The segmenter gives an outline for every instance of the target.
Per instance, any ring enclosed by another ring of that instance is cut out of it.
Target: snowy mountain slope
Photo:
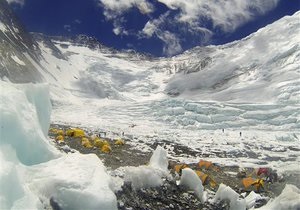
[[[52,75],[60,75],[57,80],[64,78],[64,85],[69,80],[60,74],[64,72],[72,72],[74,78],[69,78],[72,82],[74,88],[79,92],[85,92],[100,97],[118,98],[140,100],[139,95],[149,96],[153,93],[164,91],[168,94],[194,100],[219,101],[253,103],[289,103],[298,104],[299,100],[299,50],[299,27],[299,12],[291,17],[286,17],[240,41],[221,46],[211,46],[203,48],[196,48],[181,55],[172,58],[150,59],[137,54],[119,53],[98,44],[93,39],[92,46],[84,42],[66,42],[52,40],[64,56],[69,58],[65,61],[50,56],[46,46],[42,46],[46,63],[58,63],[50,72],[56,72]],[[67,62],[76,65],[69,68]],[[137,92],[134,97],[132,92]],[[69,83],[67,89],[71,88]],[[58,62],[53,62],[54,58]]]
[[[32,38],[25,30],[21,23],[17,19],[6,1],[0,1],[0,76],[3,80],[4,77],[13,82],[21,83],[28,82],[41,82],[43,79],[40,74],[38,69],[40,69],[39,62],[39,50],[36,42]],[[39,68],[34,67],[38,66]]]
[[[300,36],[300,24],[299,20],[300,16],[300,11],[292,16],[285,17],[278,21],[261,29],[255,33],[239,41],[221,46],[212,46],[204,48],[196,48],[174,58],[176,65],[185,65],[186,67],[184,71],[179,73],[171,79],[166,89],[169,94],[182,94],[183,98],[206,100],[254,103],[262,102],[265,103],[292,103],[299,104],[300,90]],[[199,56],[204,55],[202,61],[199,66]]]
[[[297,35],[299,31],[299,12],[293,16],[286,17],[240,41],[221,46],[211,46],[203,48],[196,48],[181,55],[171,58],[150,59],[137,54],[132,54],[125,52],[116,52],[95,42],[68,40],[68,41],[41,38],[39,44],[44,58],[41,62],[49,72],[42,72],[43,76],[55,87],[60,99],[63,90],[71,97],[113,99],[112,103],[118,103],[116,100],[135,104],[145,101],[155,101],[151,103],[146,102],[146,106],[150,106],[151,113],[156,120],[166,122],[172,125],[201,127],[207,129],[235,128],[277,130],[297,130],[299,126],[299,85],[300,79],[299,68],[299,39]],[[169,93],[178,94],[183,92],[179,97],[169,100],[165,90]],[[55,53],[59,52],[59,57],[52,52],[54,47]],[[289,35],[290,39],[286,40],[285,36]],[[222,104],[216,104],[212,101],[217,101]],[[44,43],[52,43],[52,47]],[[236,105],[237,101],[244,105]],[[81,40],[88,39],[81,37]]]
[[[2,60],[2,75],[8,76],[11,81],[18,82],[17,78],[22,78],[26,81],[46,81],[61,87],[90,97],[109,98],[127,100],[141,100],[161,97],[166,93],[172,96],[199,101],[213,101],[253,103],[299,103],[299,68],[300,63],[299,58],[299,12],[290,17],[286,17],[239,41],[225,45],[219,46],[198,47],[172,58],[161,58],[155,59],[133,52],[119,52],[101,45],[97,40],[84,36],[79,36],[72,39],[68,39],[61,37],[52,38],[39,34],[33,34],[34,40],[24,30],[14,17],[14,23],[7,23],[9,17],[14,15],[9,12],[2,12],[1,28],[3,53]],[[3,47],[11,46],[15,43],[9,51]]]
[[[146,100],[151,94],[156,95],[163,95],[163,88],[162,81],[167,75],[163,72],[158,72],[149,71],[153,65],[153,61],[145,56],[136,53],[128,52],[116,52],[108,48],[95,44],[91,48],[87,43],[79,44],[73,40],[57,40],[44,37],[38,41],[42,57],[41,63],[48,71],[40,71],[45,79],[55,87],[59,87],[60,90],[66,90],[76,96],[92,98],[107,98],[121,100]],[[49,41],[53,46],[49,48]],[[56,54],[53,52],[54,46]],[[61,54],[57,57],[58,52]]]
[[[42,44],[40,39],[40,46],[43,50],[44,59],[43,64],[53,77],[60,77],[55,79],[58,83],[62,82],[69,89],[101,98],[110,98],[126,100],[140,100],[167,93],[172,96],[181,96],[178,98],[189,99],[195,101],[218,101],[236,103],[262,103],[299,104],[300,88],[300,72],[299,45],[300,39],[298,35],[300,31],[299,22],[300,11],[294,15],[280,20],[239,41],[225,45],[219,46],[198,47],[172,58],[166,58],[152,59],[137,53],[117,52],[103,46],[92,39],[80,37],[74,40],[52,40],[53,44],[57,48],[55,52],[60,53],[60,57],[53,55],[53,50],[50,54],[47,46]],[[51,43],[50,39],[46,43]]]

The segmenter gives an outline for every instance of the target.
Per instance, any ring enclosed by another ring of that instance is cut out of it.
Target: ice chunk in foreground
[[[300,191],[297,187],[293,185],[287,184],[280,195],[274,199],[272,199],[264,206],[258,209],[261,210],[296,210],[300,209]]]
[[[0,146],[7,145],[11,146],[15,152],[18,160],[23,164],[27,165],[31,165],[47,161],[59,156],[59,153],[49,143],[45,135],[48,130],[50,122],[50,114],[51,106],[49,96],[49,91],[47,85],[12,85],[5,82],[1,82],[0,97],[0,130],[1,128],[0,135],[1,137]]]
[[[193,170],[189,168],[186,168],[182,170],[182,174],[179,185],[180,185],[184,186],[190,190],[193,190],[198,198],[202,201],[200,202],[205,202],[206,199],[205,198],[203,191],[204,188],[203,187],[201,179],[198,176]]]
[[[245,196],[245,198],[247,209],[249,209],[255,206],[256,202],[257,201],[263,198],[262,197],[262,196],[258,194],[253,191],[252,190],[246,198]]]
[[[162,147],[158,146],[150,159],[150,162],[148,166],[130,167],[126,167],[125,170],[125,182],[130,182],[133,188],[136,189],[154,187],[162,186],[163,182],[162,178],[167,176],[168,174],[168,164],[167,153]]]
[[[159,172],[154,168],[149,166],[141,166],[137,167],[127,167],[125,170],[125,182],[130,182],[133,188],[136,189],[144,188],[157,187],[162,185],[163,183],[162,176],[161,178],[161,173],[157,173]]]
[[[78,153],[73,153],[57,159],[49,161],[49,162],[33,166],[27,172],[26,177],[28,177],[28,183],[33,191],[40,196],[40,199],[45,199],[45,203],[51,198],[58,203],[59,206],[63,209],[116,209],[116,198],[110,187],[112,185],[110,177],[106,174],[104,166],[97,156],[93,154],[85,155]]]
[[[67,155],[63,155],[50,143],[45,135],[49,127],[49,122],[51,107],[47,85],[15,85],[0,81],[0,127],[1,125],[0,140],[0,209],[51,209],[50,199],[62,209],[117,209],[117,202],[114,194],[111,189],[111,177],[107,175],[106,170],[101,161],[94,155],[82,155],[78,153]]]
[[[231,210],[246,210],[246,203],[245,199],[243,199],[239,198],[239,194],[236,192],[231,188],[230,187],[223,184],[220,184],[220,185],[216,193],[214,200],[214,202],[221,201],[229,201],[230,209]]]
[[[150,159],[149,165],[154,168],[157,168],[163,171],[168,171],[168,163],[167,152],[162,147],[158,145],[156,149],[153,153],[153,154]]]

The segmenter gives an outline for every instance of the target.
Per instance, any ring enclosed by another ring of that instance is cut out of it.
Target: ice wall
[[[47,85],[40,84],[38,85],[29,84],[23,85],[16,85],[0,81],[0,171],[0,209],[50,209],[55,206],[64,209],[117,209],[117,205],[116,198],[112,190],[112,186],[111,177],[106,173],[106,169],[100,160],[94,155],[83,155],[78,153],[72,154],[61,154],[49,141],[46,137],[50,121],[51,105],[49,97],[49,93]]]
[[[0,111],[1,115],[0,120],[1,135],[0,147],[3,148],[3,146],[10,147],[15,151],[17,159],[16,161],[26,165],[31,165],[48,161],[60,155],[49,143],[46,137],[50,121],[51,103],[50,103],[48,87],[45,85],[35,85],[31,84],[27,85],[12,85],[1,81],[0,98]]]

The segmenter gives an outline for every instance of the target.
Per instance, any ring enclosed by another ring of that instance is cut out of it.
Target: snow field
[[[153,67],[153,63],[146,61],[141,61],[125,53],[115,54],[106,49],[90,49],[84,46],[77,46],[72,43],[52,40],[55,45],[67,59],[65,60],[54,56],[51,49],[47,47],[44,43],[40,42],[39,45],[42,50],[43,56],[45,60],[41,61],[44,67],[41,71],[45,79],[54,86],[58,86],[62,89],[65,89],[66,94],[70,92],[75,95],[80,97],[95,98],[104,98],[124,100],[134,100],[138,99],[149,100],[149,96],[154,97],[162,96],[160,88],[161,80],[167,77],[165,74],[159,73],[155,74],[148,70]]]

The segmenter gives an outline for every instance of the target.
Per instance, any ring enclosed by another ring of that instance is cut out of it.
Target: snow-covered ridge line
[[[153,59],[138,53],[124,52],[115,51],[102,45],[94,39],[86,36],[79,36],[73,40],[69,39],[48,37],[40,34],[33,34],[39,42],[39,47],[43,49],[41,62],[42,67],[36,66],[47,82],[79,94],[90,97],[105,97],[123,100],[142,100],[160,97],[164,95],[178,96],[185,99],[241,103],[272,103],[299,104],[300,89],[299,72],[299,33],[299,11],[292,16],[287,16],[239,41],[219,46],[197,47],[172,58],[161,58]]]
[[[136,85],[141,85],[149,82],[155,86],[149,90],[141,89],[138,92],[146,91],[149,96],[159,92],[166,93],[170,95],[179,95],[180,97],[195,100],[218,101],[240,103],[274,103],[299,104],[300,90],[299,86],[300,82],[300,74],[299,69],[300,63],[299,52],[300,48],[298,35],[300,32],[298,20],[300,13],[298,12],[291,16],[285,17],[278,21],[263,28],[240,41],[235,42],[220,46],[210,46],[202,48],[196,48],[174,57],[170,58],[139,60],[139,56],[133,58],[130,54],[105,50],[96,50],[88,49],[92,52],[97,52],[99,55],[88,53],[87,49],[83,50],[84,46],[77,46],[69,42],[54,41],[59,49],[72,58],[72,53],[79,53],[86,57],[91,56],[93,61],[92,65],[105,58],[105,65],[116,62],[122,63],[122,65],[111,65],[110,71],[118,71],[131,70],[133,66],[137,66],[142,72],[148,76],[147,81],[139,79],[139,71],[133,71],[131,75],[130,83]],[[121,95],[132,90],[125,90],[121,87],[114,90],[114,95]],[[101,69],[102,62],[92,71],[97,74],[102,74]],[[92,79],[92,84],[98,84],[101,88],[105,86],[102,81]],[[117,83],[129,80],[126,78],[121,78]],[[108,85],[115,86],[115,81]],[[90,79],[85,77],[85,82]],[[289,37],[288,41],[285,37]],[[136,84],[132,82],[136,80]]]
[[[300,66],[299,45],[300,39],[298,35],[300,32],[300,23],[299,25],[300,11],[291,16],[287,16],[261,29],[242,40],[219,46],[211,46],[203,48],[195,48],[171,59],[176,70],[169,70],[172,72],[180,70],[180,66],[184,67],[183,71],[173,77],[169,83],[166,90],[170,94],[176,95],[180,94],[185,98],[208,100],[239,102],[247,103],[252,101],[257,102],[269,103],[274,102],[299,103],[300,90],[299,92],[300,75],[299,66]],[[204,63],[199,66],[199,60]],[[204,62],[206,57],[210,61]]]

